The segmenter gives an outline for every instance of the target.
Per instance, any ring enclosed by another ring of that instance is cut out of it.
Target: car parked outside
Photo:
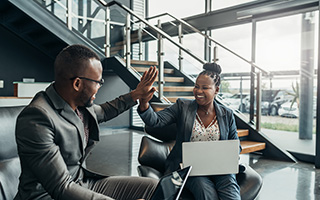
[[[261,103],[261,114],[264,115],[269,115],[270,113],[270,106],[273,101],[274,101],[275,97],[278,93],[281,90],[262,90]],[[250,112],[250,101],[247,101],[246,108],[246,112]],[[255,97],[254,104],[254,112],[256,112],[256,99]]]
[[[220,95],[221,99],[230,98],[233,94],[226,92],[219,92],[218,95],[219,97]]]
[[[289,94],[288,93],[287,91],[283,90],[279,90],[275,96],[273,100],[270,104],[270,109],[269,113],[271,116],[275,116],[279,114],[278,111],[281,105],[293,99],[293,96]]]
[[[224,98],[223,101],[226,105],[235,110],[240,110],[238,111],[244,112],[246,111],[245,107],[249,100],[249,94],[247,93],[238,93],[228,98]]]
[[[289,101],[284,103],[279,107],[278,112],[279,116],[284,117],[293,118],[297,118],[299,115],[299,111],[297,103],[295,101],[292,105],[292,101],[291,100]]]
[[[299,116],[299,108],[297,103],[295,101],[292,105],[292,100],[286,102],[281,105],[278,111],[279,115],[279,116],[283,117],[298,118]],[[316,117],[316,99],[314,96],[313,101],[313,117]]]

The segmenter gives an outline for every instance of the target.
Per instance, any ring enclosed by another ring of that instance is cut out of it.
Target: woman
[[[219,90],[221,69],[219,65],[215,63],[208,63],[203,66],[203,70],[198,76],[193,91],[195,100],[179,99],[171,106],[159,112],[154,112],[148,102],[152,96],[144,99],[140,99],[140,103],[138,111],[142,119],[148,126],[157,127],[162,127],[176,122],[178,131],[176,138],[176,143],[169,155],[166,161],[166,172],[168,173],[178,169],[179,165],[182,161],[182,142],[228,140],[238,139],[235,121],[232,110],[229,109],[219,104],[214,100]],[[240,199],[240,189],[238,185],[234,173],[227,175],[201,176],[189,177],[185,186],[191,191],[197,200],[218,199]]]

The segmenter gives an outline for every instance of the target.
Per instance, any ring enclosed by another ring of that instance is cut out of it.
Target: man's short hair
[[[54,63],[55,79],[56,81],[61,80],[65,80],[78,76],[82,76],[86,68],[88,60],[93,58],[99,60],[100,60],[99,56],[92,50],[84,45],[76,44],[68,46],[61,51],[57,56]]]

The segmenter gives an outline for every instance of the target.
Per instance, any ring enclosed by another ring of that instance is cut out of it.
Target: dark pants
[[[102,179],[96,179],[98,180],[91,179],[87,180],[84,184],[88,187],[87,188],[98,193],[103,194],[113,199],[120,200],[127,200],[146,199],[146,200],[150,199],[153,192],[158,182],[158,180],[150,178],[139,177],[117,176],[112,176]]]
[[[186,183],[186,188],[188,188],[194,196],[196,200],[220,200],[218,199],[225,200],[241,200],[240,194],[240,190],[239,185],[238,185],[234,174],[230,175],[226,175],[204,176],[199,176],[189,177]]]

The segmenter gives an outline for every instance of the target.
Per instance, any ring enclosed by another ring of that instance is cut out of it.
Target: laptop
[[[184,186],[189,175],[191,171],[191,166],[184,168],[173,172],[162,177],[161,178],[158,183],[152,195],[151,200],[178,200],[182,192]]]
[[[182,145],[182,158],[183,166],[192,166],[190,176],[200,176],[215,175],[230,174],[234,174],[238,173],[239,155],[239,140],[220,140],[218,141],[210,141],[184,142]]]

